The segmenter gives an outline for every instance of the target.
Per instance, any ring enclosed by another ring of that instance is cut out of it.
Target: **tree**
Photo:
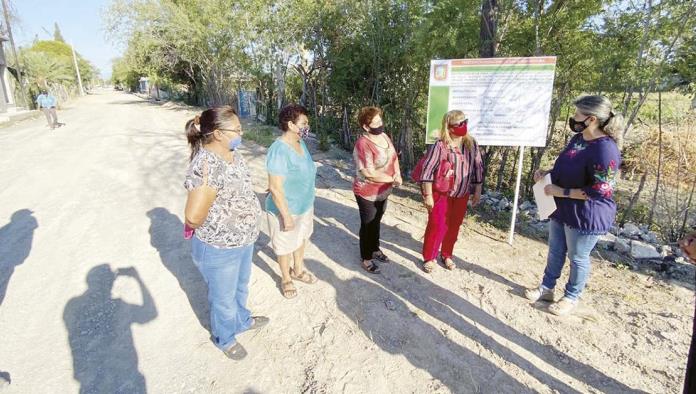
[[[76,93],[77,84],[76,75],[73,63],[72,50],[65,42],[48,41],[37,41],[29,48],[21,49],[18,54],[24,64],[26,77],[29,83],[30,90],[33,96],[41,89],[52,89],[60,94],[62,100],[67,99],[70,94]],[[93,80],[98,74],[98,70],[81,56],[77,53],[78,64],[80,68],[82,80],[85,86],[90,86]]]
[[[674,82],[674,86],[681,91],[692,95],[693,100],[696,100],[696,31],[686,32],[690,35],[684,38],[682,45],[676,51],[674,59],[669,68],[669,72]]]
[[[70,85],[75,83],[75,74],[71,64],[58,57],[51,56],[47,56],[43,53],[35,51],[27,51],[21,54],[25,60],[26,70],[30,88],[34,91],[48,88],[52,85]]]
[[[533,169],[548,168],[570,135],[565,122],[573,110],[572,100],[583,93],[606,94],[629,119],[626,133],[637,124],[640,129],[647,110],[643,106],[652,92],[677,86],[684,91],[694,92],[693,83],[696,3],[679,0],[644,0],[627,2],[615,0],[487,0],[475,1],[447,0],[336,0],[319,2],[312,0],[199,0],[113,0],[104,17],[109,34],[128,48],[114,67],[114,78],[132,87],[142,75],[160,83],[182,86],[192,104],[207,105],[236,102],[235,91],[241,88],[257,91],[257,110],[268,124],[274,124],[278,109],[288,102],[300,102],[309,109],[313,129],[318,133],[322,148],[336,142],[351,150],[357,128],[355,114],[364,105],[378,105],[384,110],[385,125],[399,152],[404,170],[415,162],[416,155],[423,150],[430,60],[490,56],[506,57],[556,55],[557,61],[546,147],[530,149],[522,165],[525,175],[523,195],[531,192]],[[509,191],[517,165],[509,149],[491,148],[486,156],[487,167],[502,191]],[[623,151],[630,154],[640,147],[630,140]],[[667,161],[660,177],[669,180]],[[634,166],[640,173],[648,170]],[[658,194],[667,188],[660,185]]]

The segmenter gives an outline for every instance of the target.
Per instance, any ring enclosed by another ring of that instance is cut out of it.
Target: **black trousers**
[[[684,394],[696,394],[696,312],[695,310],[694,326],[691,345],[689,354],[688,359],[686,371],[686,377],[684,389]]]
[[[364,260],[371,260],[373,257],[373,253],[380,250],[380,226],[382,218],[387,206],[387,199],[380,201],[373,201],[367,200],[355,194],[360,213],[361,225],[359,233],[361,258]]]

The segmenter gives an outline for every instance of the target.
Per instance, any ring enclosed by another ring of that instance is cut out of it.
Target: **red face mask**
[[[457,136],[462,136],[460,137],[466,136],[468,131],[467,124],[466,120],[462,122],[458,125],[450,127],[452,133]]]

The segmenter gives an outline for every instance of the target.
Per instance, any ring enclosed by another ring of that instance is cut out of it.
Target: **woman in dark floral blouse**
[[[269,318],[261,316],[252,316],[246,306],[248,295],[254,244],[259,234],[258,222],[262,211],[252,186],[251,175],[244,159],[236,150],[241,145],[243,131],[238,117],[232,106],[210,108],[186,123],[187,138],[191,149],[191,158],[184,184],[188,194],[185,211],[186,226],[196,232],[192,237],[192,258],[207,284],[212,336],[217,347],[229,357],[236,360],[244,358],[247,353],[243,346],[236,340],[236,336],[243,331],[260,328],[268,323]]]
[[[571,312],[575,307],[590,275],[590,254],[602,234],[606,234],[613,224],[616,216],[616,205],[613,199],[613,193],[622,158],[616,141],[623,131],[623,117],[613,112],[611,102],[604,96],[582,96],[574,102],[576,109],[574,116],[569,119],[570,128],[575,134],[557,159],[551,172],[539,170],[535,174],[535,181],[540,179],[550,172],[552,184],[546,186],[545,194],[554,196],[557,207],[549,223],[549,248],[546,267],[541,285],[525,291],[526,298],[534,300],[554,301],[554,288],[563,268],[567,256],[570,261],[570,274],[563,297],[548,308],[552,314],[561,315]]]

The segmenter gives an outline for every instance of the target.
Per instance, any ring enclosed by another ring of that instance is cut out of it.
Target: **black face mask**
[[[383,125],[376,128],[373,128],[368,126],[369,130],[370,133],[374,135],[379,135],[383,133],[384,131],[384,127]]]
[[[568,122],[570,127],[573,132],[578,133],[582,132],[589,126],[584,123],[589,119],[590,115],[582,121],[577,121],[572,117],[570,117]]]

